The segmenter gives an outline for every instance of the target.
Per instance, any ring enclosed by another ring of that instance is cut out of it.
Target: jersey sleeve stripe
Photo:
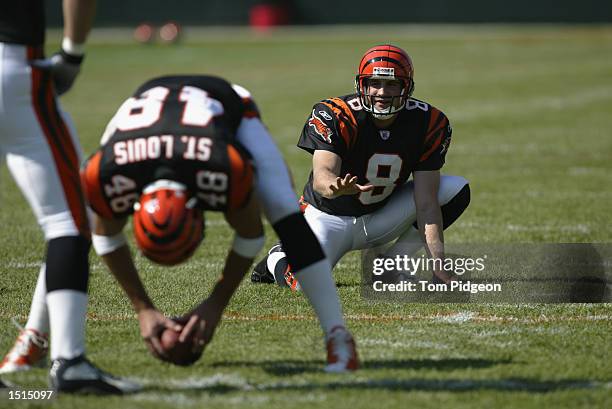
[[[103,154],[101,150],[92,156],[81,171],[81,181],[87,200],[94,211],[104,218],[113,218],[113,213],[106,201],[102,190],[102,186],[100,182],[100,165]]]
[[[443,132],[439,132],[434,142],[430,148],[420,157],[419,162],[422,162],[428,159],[433,152],[439,147],[442,141],[444,135]]]
[[[339,121],[340,135],[343,139],[347,147],[350,146],[350,136],[347,131],[347,127],[343,120],[339,118],[339,114],[332,104],[325,102],[321,104],[328,106],[334,113],[338,118]]]
[[[357,128],[357,122],[351,110],[345,101],[340,98],[334,98],[329,101],[340,109],[343,117],[347,122],[347,124],[351,129],[356,130]]]
[[[68,207],[70,211],[76,227],[83,236],[89,238],[90,234],[88,219],[84,203],[84,199],[81,187],[79,173],[79,156],[71,135],[58,110],[51,80],[50,74],[37,69],[32,69],[32,84],[31,93],[33,106],[40,127],[44,134],[53,157],[57,172],[60,179]]]
[[[428,144],[430,140],[436,136],[441,129],[448,125],[448,121],[446,117],[438,110],[432,107],[431,115],[427,132],[425,139],[425,143]]]
[[[229,208],[234,209],[242,207],[245,203],[252,189],[253,177],[253,172],[252,167],[249,162],[246,162],[236,149],[236,148],[228,144],[227,147],[227,152],[230,164],[231,171],[230,178],[230,201]]]
[[[333,98],[333,99],[324,101],[323,104],[329,107],[335,115],[339,121],[339,126],[341,135],[345,142],[347,147],[351,147],[354,143],[356,138],[357,123],[351,111],[344,101],[338,98]]]

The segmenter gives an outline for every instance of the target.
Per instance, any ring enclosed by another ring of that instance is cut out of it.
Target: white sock
[[[331,273],[331,268],[327,259],[323,259],[299,271],[294,273],[301,287],[302,292],[307,296],[319,319],[321,326],[326,335],[334,326],[345,326],[345,322],[343,317],[336,286]]]
[[[413,225],[407,229],[385,253],[385,256],[391,256],[402,255],[412,256],[424,246],[424,244],[421,238],[419,230],[415,229]]]
[[[74,290],[64,289],[50,292],[47,296],[47,302],[50,320],[50,358],[54,360],[59,358],[70,359],[85,353],[85,322],[88,298],[86,293]]]
[[[34,329],[42,334],[49,334],[49,319],[46,301],[46,273],[45,263],[43,263],[40,270],[35,290],[33,296],[27,323],[26,323],[25,328]]]

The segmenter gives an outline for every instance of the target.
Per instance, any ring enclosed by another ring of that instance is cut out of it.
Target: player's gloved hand
[[[70,89],[79,73],[81,64],[84,58],[84,55],[78,55],[70,54],[61,49],[46,60],[35,60],[30,64],[34,67],[49,71],[52,75],[55,88],[58,95],[62,95]]]

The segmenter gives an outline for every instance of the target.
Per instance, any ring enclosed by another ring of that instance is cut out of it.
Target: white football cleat
[[[25,329],[15,323],[20,329],[20,333],[14,345],[4,358],[0,364],[0,374],[4,374],[28,370],[34,367],[44,367],[46,364],[46,359],[49,344],[47,335],[41,333],[34,329],[29,328]]]
[[[324,372],[333,373],[342,373],[350,371],[354,371],[358,369],[359,365],[355,342],[350,332],[342,326],[336,326],[328,333],[326,338],[327,350],[327,365]]]

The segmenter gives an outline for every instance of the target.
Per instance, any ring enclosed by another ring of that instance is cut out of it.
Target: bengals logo
[[[313,128],[318,135],[324,140],[328,143],[332,143],[331,137],[333,133],[331,129],[315,114],[315,110],[313,110],[311,118],[308,121],[308,125]]]

